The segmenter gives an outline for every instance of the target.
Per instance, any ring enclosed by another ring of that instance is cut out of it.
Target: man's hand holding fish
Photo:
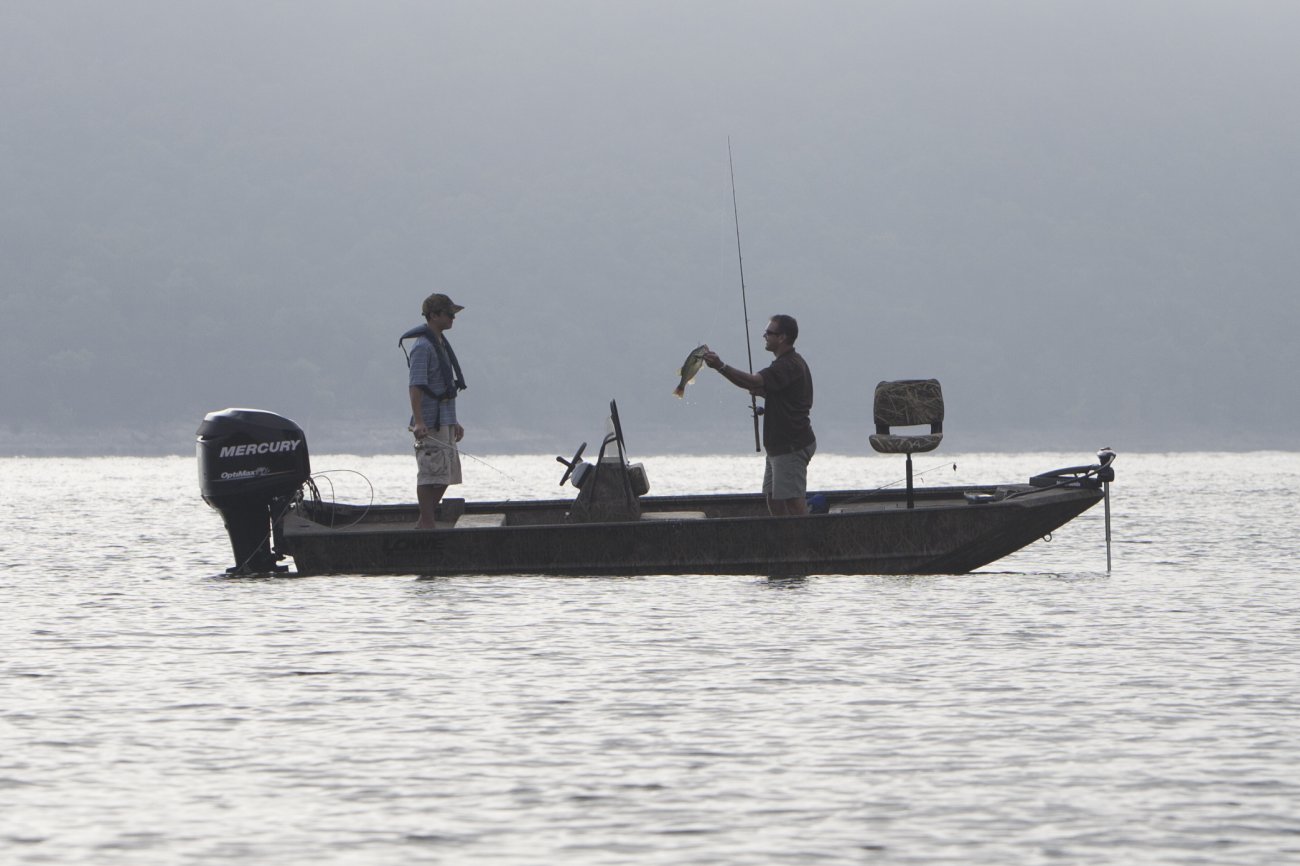
[[[756,396],[763,396],[763,381],[761,377],[732,367],[724,363],[718,354],[705,345],[700,347],[703,351],[702,357],[705,365],[720,372],[724,377],[737,386],[747,389]]]

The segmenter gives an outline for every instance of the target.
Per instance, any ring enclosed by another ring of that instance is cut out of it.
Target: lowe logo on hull
[[[283,452],[293,452],[301,445],[303,440],[285,440],[273,442],[257,443],[222,447],[219,454],[220,458],[247,456]]]

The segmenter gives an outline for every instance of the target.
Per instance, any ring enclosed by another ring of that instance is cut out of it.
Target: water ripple
[[[551,579],[539,577],[245,579],[220,574],[230,555],[218,518],[197,500],[192,460],[0,460],[24,501],[0,503],[6,630],[1,634],[0,857],[7,863],[185,864],[224,861],[329,864],[487,863],[668,864],[1098,862],[1272,864],[1300,853],[1300,664],[1294,535],[1300,455],[1269,455],[1269,477],[1259,477],[1256,456],[1130,455],[1114,500],[1116,570],[1105,573],[1100,514],[1091,514],[991,569],[963,577],[679,577]],[[752,460],[677,458],[681,471],[655,474],[731,490],[751,486]],[[869,460],[818,456],[820,485],[883,484],[891,468]],[[962,467],[991,463],[992,481],[1078,460],[1062,455],[970,455]],[[357,458],[383,498],[405,497],[409,476],[405,459]],[[494,457],[510,474],[553,496],[552,462]],[[483,495],[535,495],[504,488]]]

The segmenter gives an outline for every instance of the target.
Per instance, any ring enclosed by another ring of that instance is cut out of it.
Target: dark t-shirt
[[[808,365],[797,352],[791,351],[779,357],[768,367],[757,373],[763,380],[765,399],[764,424],[764,444],[767,454],[775,456],[789,453],[810,446],[815,440],[809,416],[813,403],[813,384]]]

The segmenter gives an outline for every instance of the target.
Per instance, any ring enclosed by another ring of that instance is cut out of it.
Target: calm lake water
[[[409,577],[226,578],[232,555],[218,515],[199,500],[194,459],[1,459],[0,863],[118,864],[255,863],[300,864],[898,864],[969,863],[1268,864],[1300,861],[1300,604],[1297,593],[1300,454],[1120,454],[1113,493],[1114,571],[1107,575],[1101,507],[1016,555],[973,575],[911,578],[822,576],[786,583],[755,577],[542,578],[531,576],[423,580]],[[313,457],[324,492],[355,502],[411,500],[414,466],[407,457]],[[754,489],[762,470],[757,458],[635,458],[645,463],[654,493]],[[1088,454],[956,455],[916,461],[931,484],[1019,481],[1040,470],[1091,462]],[[561,466],[545,456],[469,460],[465,493],[472,498],[557,496]],[[811,468],[812,487],[875,487],[898,479],[901,459],[818,455]]]

